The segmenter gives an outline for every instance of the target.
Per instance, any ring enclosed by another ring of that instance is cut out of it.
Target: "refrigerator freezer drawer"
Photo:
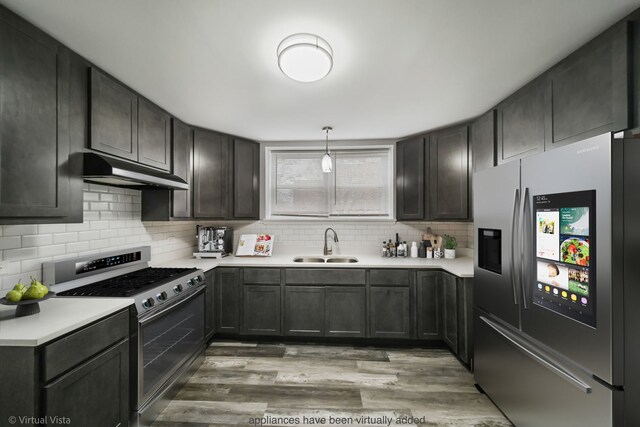
[[[535,349],[530,349],[491,326],[491,322],[486,322],[481,312],[475,319],[475,380],[493,401],[516,426],[564,426],[569,427],[600,426],[604,427],[613,425],[613,391],[585,375],[576,375],[550,362]]]

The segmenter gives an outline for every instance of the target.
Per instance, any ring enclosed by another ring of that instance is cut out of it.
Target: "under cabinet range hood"
[[[163,172],[141,165],[91,152],[85,152],[83,156],[84,160],[84,170],[83,177],[85,181],[107,185],[125,187],[138,189],[153,188],[163,188],[183,190],[189,189],[188,183],[178,176],[169,173]]]

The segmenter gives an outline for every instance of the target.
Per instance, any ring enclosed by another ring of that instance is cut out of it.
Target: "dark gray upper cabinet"
[[[95,68],[91,68],[91,104],[90,115],[91,129],[90,148],[134,161],[138,161],[138,136],[137,132],[138,122],[138,98],[136,94],[120,83],[99,71]]]
[[[188,190],[174,190],[172,196],[172,217],[187,218],[191,217],[192,209],[192,188],[191,188],[193,173],[193,131],[189,126],[174,118],[172,121],[172,173],[177,176],[185,180],[190,186]]]
[[[284,317],[285,335],[292,336],[324,336],[325,320],[325,291],[324,287],[309,286],[285,286],[285,312]]]
[[[279,285],[245,285],[243,289],[244,293],[243,303],[244,309],[243,335],[272,335],[277,336],[281,335],[281,290]]]
[[[417,302],[416,306],[417,314],[417,339],[441,339],[442,335],[441,328],[442,318],[441,301],[440,272],[418,271],[416,274],[417,279],[416,284],[416,292]]]
[[[193,193],[193,216],[199,218],[214,218],[223,219],[228,217],[228,170],[229,165],[228,146],[228,136],[215,132],[201,129],[194,129],[194,160]]]
[[[0,8],[0,200],[0,223],[31,222],[38,218],[58,217],[58,222],[67,222],[65,218],[69,212],[70,139],[69,134],[69,88],[70,52],[50,37],[4,8]]]
[[[430,212],[429,219],[435,220],[440,219],[469,219],[468,200],[469,177],[468,168],[468,147],[469,143],[468,132],[469,127],[465,125],[442,130],[431,134],[430,139],[430,169],[429,173],[430,205]]]
[[[501,103],[497,108],[497,163],[501,164],[544,151],[546,128],[546,100],[549,96],[548,91],[549,86],[547,76],[542,76],[527,85]]]
[[[626,129],[629,125],[628,91],[629,43],[629,26],[626,21],[614,27],[576,51],[549,71],[551,90],[551,101],[550,110],[552,127],[545,145],[545,150],[601,133]]]
[[[372,286],[369,291],[369,337],[382,338],[411,338],[411,328],[410,287],[387,286],[375,287]]]
[[[167,171],[171,170],[171,116],[156,105],[143,98],[138,97],[138,124],[137,128],[138,134],[138,162],[150,166]]]
[[[496,166],[496,110],[491,110],[480,117],[471,124],[471,137],[472,157],[472,170],[476,172]]]
[[[233,188],[232,194],[233,202],[233,217],[240,219],[259,219],[260,213],[260,147],[259,143],[239,138],[234,138],[233,143],[233,178],[232,176]]]
[[[241,269],[235,268],[221,268],[217,270],[215,281],[214,306],[215,329],[218,333],[238,334],[242,331],[241,322],[242,298],[242,273]]]
[[[325,288],[325,336],[344,337],[366,337],[366,304],[365,287],[347,286],[329,286]]]
[[[424,182],[425,172],[425,165],[429,165],[425,160],[425,142],[423,136],[418,136],[405,140],[396,142],[396,218],[399,220],[420,220],[424,218],[425,214],[425,186]]]

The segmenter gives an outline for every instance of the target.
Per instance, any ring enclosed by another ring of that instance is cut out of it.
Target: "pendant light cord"
[[[333,130],[332,129],[332,127],[327,126],[322,129],[326,132],[326,147],[325,154],[329,154],[328,147],[328,139],[329,131]]]

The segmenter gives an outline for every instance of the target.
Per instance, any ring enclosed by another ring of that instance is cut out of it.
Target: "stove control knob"
[[[187,279],[187,285],[190,287],[194,286],[194,284],[193,280],[189,279],[188,281]]]
[[[173,291],[177,294],[183,291],[183,286],[181,284],[177,284],[179,285],[174,286]]]
[[[200,276],[195,276],[193,280],[197,283],[199,283],[201,280]]]
[[[166,301],[168,296],[166,292],[165,293],[164,291],[156,295],[157,300],[161,302],[162,301]]]
[[[154,299],[153,298],[149,298],[143,301],[142,300],[142,305],[145,309],[149,309],[153,307],[155,303]]]

